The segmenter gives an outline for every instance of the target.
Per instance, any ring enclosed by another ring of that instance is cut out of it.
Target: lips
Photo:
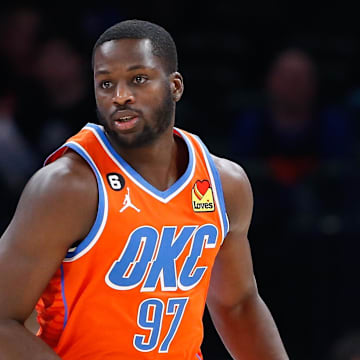
[[[118,110],[113,113],[112,117],[112,121],[113,121],[115,126],[118,130],[127,132],[132,130],[137,124],[139,120],[139,115],[137,112],[130,110]]]
[[[129,121],[132,119],[139,117],[139,115],[137,112],[129,110],[116,110],[112,116],[112,120],[114,121],[125,122]]]

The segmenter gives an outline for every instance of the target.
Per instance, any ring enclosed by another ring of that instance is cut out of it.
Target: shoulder
[[[62,196],[81,196],[83,192],[88,193],[95,184],[96,187],[96,180],[95,176],[90,168],[81,157],[71,150],[60,158],[40,169],[31,177],[24,191],[28,193],[36,193],[37,196],[53,197]]]
[[[249,184],[249,181],[244,169],[237,163],[232,161],[225,158],[221,158],[214,155],[211,156],[220,175],[223,185],[225,181],[225,183],[229,183],[229,185],[234,184],[245,186]]]
[[[219,173],[224,196],[225,203],[230,225],[230,231],[235,229],[247,231],[250,224],[253,206],[253,196],[250,182],[244,169],[238,164],[230,160],[212,155],[216,167]]]

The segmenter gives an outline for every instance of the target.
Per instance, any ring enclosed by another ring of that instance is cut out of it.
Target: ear
[[[183,79],[182,75],[178,72],[175,72],[170,75],[170,82],[171,90],[173,98],[174,101],[177,102],[180,100],[184,90],[184,86]]]

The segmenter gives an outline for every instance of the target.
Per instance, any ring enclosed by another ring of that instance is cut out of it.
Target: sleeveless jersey
[[[54,161],[70,149],[78,153],[91,167],[97,179],[98,191],[98,206],[96,219],[90,232],[77,247],[69,249],[59,269],[54,275],[37,304],[38,318],[40,328],[38,335],[64,360],[90,359],[95,360],[128,360],[141,359],[192,360],[203,359],[200,348],[203,338],[202,319],[212,267],[217,253],[228,230],[228,224],[219,174],[207,149],[198,137],[174,127],[174,136],[179,136],[187,145],[189,160],[186,171],[168,190],[160,191],[151,185],[124,160],[112,147],[101,126],[89,123],[47,159],[45,164]]]

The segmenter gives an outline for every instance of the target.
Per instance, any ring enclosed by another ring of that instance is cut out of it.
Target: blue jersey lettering
[[[197,266],[198,261],[201,257],[204,249],[215,248],[218,236],[218,230],[213,224],[207,224],[198,228],[195,225],[182,227],[177,236],[175,236],[177,226],[164,226],[160,238],[156,229],[149,226],[145,226],[138,228],[131,233],[123,252],[117,261],[115,261],[106,276],[106,282],[110,287],[120,290],[126,290],[134,288],[144,281],[141,291],[154,291],[160,278],[161,290],[166,291],[174,291],[179,288],[185,291],[193,288],[200,282],[208,266]],[[179,274],[176,273],[176,261],[183,252],[190,240],[191,242],[191,248]]]

